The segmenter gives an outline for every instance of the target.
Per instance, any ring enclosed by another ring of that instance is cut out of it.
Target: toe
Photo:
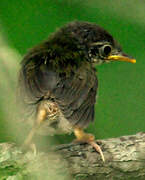
[[[93,147],[93,149],[94,147],[96,151],[101,155],[101,159],[102,159],[104,163],[105,161],[104,155],[99,145],[93,141],[88,143]]]

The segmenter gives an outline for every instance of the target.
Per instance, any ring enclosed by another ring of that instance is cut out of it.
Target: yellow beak
[[[126,56],[120,55],[111,55],[107,57],[107,60],[118,61],[124,61],[132,63],[136,63],[136,60],[132,58]]]

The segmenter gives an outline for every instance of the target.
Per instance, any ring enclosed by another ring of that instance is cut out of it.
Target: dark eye
[[[107,56],[111,53],[112,49],[113,48],[109,45],[105,45],[100,48],[101,52],[100,51],[101,54],[99,55],[103,56]]]

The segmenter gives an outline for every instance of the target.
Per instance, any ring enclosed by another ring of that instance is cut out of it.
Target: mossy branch
[[[0,143],[0,179],[5,179],[9,178],[18,179],[61,179],[65,180],[76,179],[90,180],[105,179],[109,180],[116,179],[121,179],[126,180],[133,179],[141,180],[145,179],[145,133],[137,133],[139,134],[128,136],[123,136],[118,138],[114,138],[102,140],[97,141],[100,145],[104,153],[106,161],[102,162],[100,155],[90,146],[86,144],[72,144],[74,143],[56,146],[54,151],[49,151],[48,153],[40,152],[34,153],[30,151],[26,153],[22,153],[21,149],[15,145],[11,143]]]

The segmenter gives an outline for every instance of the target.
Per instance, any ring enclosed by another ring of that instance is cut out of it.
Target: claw
[[[81,128],[75,128],[74,131],[74,133],[77,139],[76,138],[75,142],[82,142],[90,144],[93,148],[95,148],[96,151],[100,154],[103,161],[104,163],[105,161],[105,159],[102,151],[100,147],[96,142],[95,144],[95,138],[92,134],[88,134],[84,132]]]
[[[87,143],[89,144],[93,147],[94,147],[96,151],[100,154],[103,162],[105,162],[105,159],[102,151],[99,145],[93,141],[91,141]]]

